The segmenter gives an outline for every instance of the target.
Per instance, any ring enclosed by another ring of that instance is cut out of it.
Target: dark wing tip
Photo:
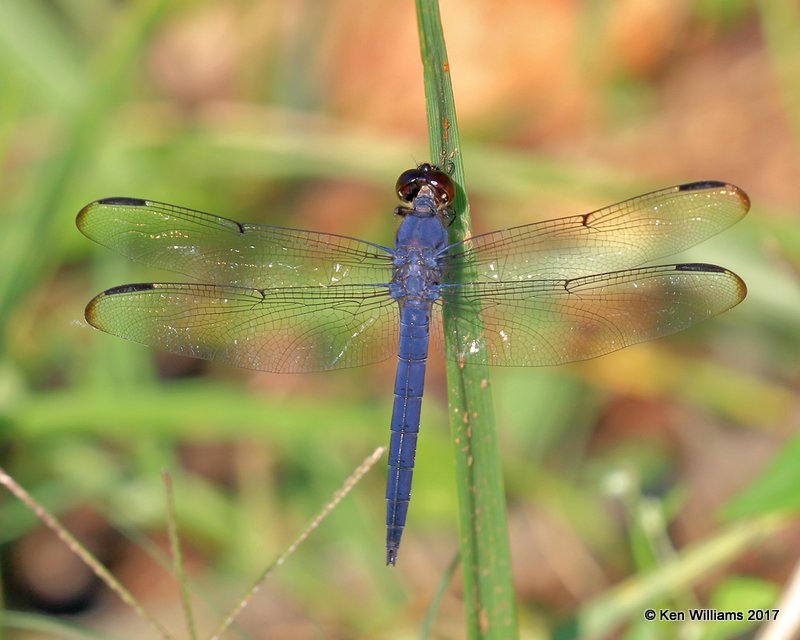
[[[745,282],[735,273],[723,267],[716,265],[704,263],[688,263],[684,264],[679,264],[675,265],[675,271],[710,273],[720,273],[728,275],[736,284],[738,290],[736,302],[730,307],[732,307],[744,300],[747,294],[747,287]]]
[[[97,200],[95,204],[104,205],[139,206],[147,206],[147,201],[139,198],[125,197],[109,197]]]
[[[678,186],[678,191],[684,191],[715,190],[724,190],[733,193],[741,202],[745,212],[749,210],[751,203],[749,196],[740,188],[732,184],[721,181],[708,180],[689,183]]]
[[[93,298],[88,304],[85,309],[84,316],[87,322],[94,327],[103,330],[97,314],[97,306],[106,298],[116,295],[128,294],[157,288],[156,283],[137,283],[122,285],[110,288]]]
[[[729,186],[727,183],[720,181],[709,180],[705,181],[700,181],[684,184],[678,187],[678,191],[688,191],[723,188]]]
[[[712,273],[724,273],[729,271],[722,267],[716,265],[703,263],[686,263],[684,264],[677,264],[675,267],[677,271],[711,272]]]
[[[92,211],[102,206],[129,206],[136,207],[147,206],[148,201],[139,198],[123,197],[110,197],[94,201],[84,206],[79,212],[76,218],[76,226],[86,235],[88,235],[85,230],[88,217]]]
[[[135,293],[136,292],[149,290],[157,288],[156,283],[137,283],[133,284],[128,284],[116,286],[105,291],[100,295],[111,296],[121,294]]]

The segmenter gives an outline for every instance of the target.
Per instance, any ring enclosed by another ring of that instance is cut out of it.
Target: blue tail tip
[[[386,565],[389,566],[389,565],[394,566],[396,565],[397,555],[398,550],[397,547],[387,547],[386,554]]]

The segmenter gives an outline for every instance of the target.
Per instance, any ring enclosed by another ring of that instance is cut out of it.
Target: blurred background
[[[177,637],[186,637],[176,581],[169,573],[162,467],[173,473],[179,523],[201,636],[207,634],[266,565],[290,543],[365,456],[387,441],[394,363],[319,375],[269,375],[157,353],[95,331],[83,321],[83,307],[98,291],[122,283],[176,278],[135,265],[82,237],[73,224],[80,207],[97,198],[124,194],[166,201],[241,220],[342,233],[388,245],[395,229],[393,184],[401,170],[428,159],[422,76],[413,2],[322,1],[2,0],[0,4],[0,464],[66,524]],[[734,228],[678,258],[726,265],[748,282],[749,297],[733,311],[684,333],[583,363],[555,368],[496,370],[492,379],[509,506],[511,548],[523,638],[547,637],[578,619],[599,636],[674,637],[680,627],[643,623],[618,586],[653,589],[651,604],[675,609],[775,607],[800,555],[796,463],[800,294],[800,10],[796,2],[729,0],[674,1],[441,0],[474,226],[477,232],[588,211],[662,186],[704,179],[727,180],[745,189],[754,203],[750,214]],[[458,547],[444,367],[435,357],[428,374],[412,506],[397,569],[383,567],[385,465],[382,460],[286,563],[270,576],[239,622],[240,638],[417,638],[435,591]],[[5,638],[67,638],[67,624],[124,639],[155,635],[16,500],[0,495],[0,565]],[[464,636],[460,577],[448,584],[428,638],[456,639]],[[747,622],[703,627],[704,638],[749,637],[756,627]]]

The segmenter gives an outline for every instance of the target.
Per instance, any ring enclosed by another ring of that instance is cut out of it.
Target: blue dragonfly
[[[734,185],[714,181],[698,182],[662,189],[586,214],[533,223],[479,235],[452,244],[447,238],[455,187],[447,174],[428,163],[402,173],[395,188],[402,204],[394,210],[401,218],[393,248],[341,235],[238,222],[174,205],[127,197],[106,198],[86,205],[77,216],[77,226],[86,236],[134,260],[191,277],[199,283],[133,283],[112,288],[91,299],[84,314],[89,323],[100,330],[173,353],[271,372],[317,372],[371,364],[397,355],[387,481],[386,562],[394,566],[407,517],[430,334],[448,358],[509,366],[552,365],[596,357],[639,342],[675,333],[735,306],[746,297],[746,285],[735,273],[716,265],[694,263],[641,266],[699,243],[741,219],[749,209],[748,195]],[[442,306],[448,306],[454,318],[443,336]]]

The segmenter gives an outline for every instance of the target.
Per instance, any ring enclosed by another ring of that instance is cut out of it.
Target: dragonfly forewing
[[[686,249],[718,233],[741,219],[748,211],[750,203],[746,194],[736,186],[721,182],[706,181],[666,188],[618,203],[587,214],[544,221],[479,235],[450,247],[445,262],[445,281],[454,283],[460,270],[465,267],[475,275],[474,282],[499,282],[550,279],[566,279],[633,268]]]
[[[353,283],[388,283],[392,275],[392,250],[368,242],[345,236],[238,222],[210,214],[169,204],[133,198],[108,198],[91,203],[82,209],[77,218],[77,227],[88,237],[136,261],[185,275],[205,283],[262,289],[301,286],[330,286]]]

